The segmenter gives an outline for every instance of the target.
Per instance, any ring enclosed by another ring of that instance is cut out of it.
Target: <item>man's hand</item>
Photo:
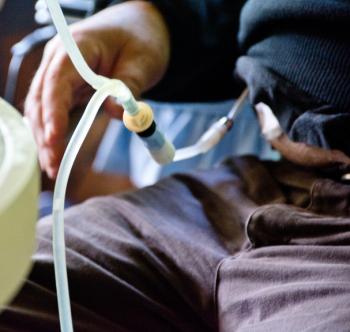
[[[160,13],[152,4],[142,1],[131,1],[111,7],[85,20],[70,26],[73,36],[90,67],[98,74],[119,79],[125,82],[137,97],[160,80],[166,70],[169,58],[170,49],[168,32],[164,21]],[[64,150],[69,118],[69,111],[75,106],[86,103],[91,90],[78,74],[67,55],[59,38],[55,37],[46,46],[41,64],[34,78],[25,103],[25,113],[31,124],[39,149],[39,158],[42,169],[52,178],[56,177],[60,161]],[[107,100],[105,108],[111,116],[120,117],[122,110],[111,100]]]

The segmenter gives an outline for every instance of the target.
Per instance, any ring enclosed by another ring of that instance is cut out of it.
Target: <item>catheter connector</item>
[[[123,120],[125,127],[131,131],[136,133],[140,133],[145,131],[151,127],[154,119],[153,114],[152,108],[146,103],[142,102],[137,102],[138,112],[134,115],[129,114],[126,110],[123,114]]]
[[[130,108],[136,112],[130,113],[126,107],[124,107],[123,121],[126,128],[133,132],[137,133],[139,137],[145,145],[153,158],[158,164],[163,165],[167,164],[173,161],[175,154],[175,148],[171,142],[170,143],[158,128],[156,123],[154,120],[152,108],[146,103],[142,102],[135,102],[133,108]]]

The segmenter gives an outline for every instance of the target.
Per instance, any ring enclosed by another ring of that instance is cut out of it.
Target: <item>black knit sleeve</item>
[[[171,59],[168,71],[158,86],[148,93],[147,97],[157,98],[162,100],[183,101],[204,101],[234,97],[239,93],[232,75],[235,62],[239,54],[237,43],[237,36],[239,25],[239,18],[241,9],[246,0],[151,0],[158,8],[163,15],[167,23],[171,38]],[[113,4],[123,1],[112,1]]]

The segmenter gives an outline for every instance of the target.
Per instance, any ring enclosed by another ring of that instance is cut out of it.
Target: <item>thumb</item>
[[[161,79],[162,73],[159,67],[161,67],[155,56],[154,57],[150,51],[149,53],[145,47],[141,49],[129,46],[131,47],[126,47],[120,55],[112,73],[112,77],[123,81],[133,94],[135,98],[139,98],[142,93],[152,87]],[[121,118],[122,113],[121,106],[117,104],[115,99],[109,98],[106,104],[106,111],[113,117]]]

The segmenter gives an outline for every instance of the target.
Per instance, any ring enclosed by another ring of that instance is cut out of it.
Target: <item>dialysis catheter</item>
[[[46,0],[54,24],[66,50],[75,67],[84,80],[92,86],[96,91],[88,104],[76,129],[73,134],[63,157],[58,173],[54,192],[53,213],[53,249],[57,295],[61,328],[61,332],[69,332],[73,331],[72,317],[71,313],[66,265],[63,210],[67,184],[70,172],[79,150],[104,100],[109,96],[114,97],[124,110],[123,121],[126,127],[137,134],[142,139],[154,160],[160,164],[164,164],[190,158],[208,151],[219,142],[231,127],[247,96],[246,89],[227,116],[214,123],[201,137],[196,144],[176,151],[172,143],[167,140],[156,124],[152,110],[146,103],[136,101],[128,87],[120,80],[107,78],[96,74],[88,66],[73,39],[57,0]]]

